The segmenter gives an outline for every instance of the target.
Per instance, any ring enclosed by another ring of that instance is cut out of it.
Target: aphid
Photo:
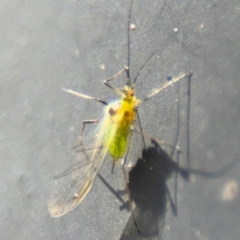
[[[100,123],[100,129],[93,144],[82,144],[82,150],[85,154],[86,159],[81,159],[81,166],[77,165],[61,174],[61,176],[65,175],[69,172],[75,170],[76,175],[69,189],[64,189],[63,192],[58,192],[56,196],[51,199],[48,204],[49,213],[54,217],[59,217],[74,209],[85,197],[89,192],[98,173],[102,166],[107,155],[110,155],[113,160],[113,169],[116,162],[122,158],[124,159],[128,151],[133,128],[138,118],[137,108],[141,103],[150,99],[164,89],[176,82],[185,77],[189,77],[192,73],[187,73],[164,83],[164,84],[155,90],[143,100],[138,99],[135,94],[134,84],[135,84],[138,78],[139,74],[132,83],[129,72],[129,60],[128,62],[128,66],[110,78],[104,81],[103,83],[119,95],[120,95],[120,99],[113,103],[108,103],[101,99],[82,94],[68,89],[63,89],[67,92],[82,98],[97,101],[105,105],[104,116]],[[126,72],[128,79],[126,86],[121,90],[111,85],[109,82]],[[87,123],[97,122],[96,120],[83,121],[82,137],[86,122]],[[128,20],[128,33],[130,28],[130,16]],[[130,9],[130,14],[131,16],[131,7]],[[147,61],[143,67],[146,65]]]

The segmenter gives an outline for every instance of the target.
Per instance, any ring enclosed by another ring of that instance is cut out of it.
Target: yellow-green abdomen
[[[116,130],[116,133],[111,142],[108,149],[109,153],[113,158],[114,160],[118,160],[120,158],[124,156],[127,150],[128,144],[128,140],[129,136],[131,129],[130,131],[131,126],[130,126],[129,122],[126,121],[124,124],[122,121],[121,125],[118,126]]]

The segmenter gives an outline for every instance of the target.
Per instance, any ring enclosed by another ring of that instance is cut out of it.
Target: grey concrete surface
[[[1,239],[7,240],[16,239],[130,239],[145,238],[129,233],[135,230],[128,226],[130,219],[130,212],[118,208],[122,205],[97,177],[91,192],[75,210],[60,218],[51,218],[47,210],[47,202],[57,185],[53,177],[76,162],[77,155],[71,148],[76,144],[82,125],[82,120],[102,117],[101,104],[76,98],[62,91],[61,88],[68,88],[108,100],[114,99],[115,95],[105,87],[102,81],[119,71],[127,62],[127,23],[130,1],[111,1],[107,0],[73,1],[69,0],[59,1],[50,0],[36,1],[10,1],[2,0],[0,4],[0,98],[0,162],[1,166],[0,203],[0,225]],[[240,2],[236,0],[228,1],[152,1],[134,0],[131,21],[136,24],[136,29],[131,32],[131,75],[133,79],[143,64],[155,53],[155,57],[148,62],[136,84],[137,96],[142,97],[165,81],[167,76],[177,76],[181,73],[192,71],[190,107],[190,119],[186,115],[188,103],[186,79],[139,106],[139,112],[144,130],[153,136],[173,145],[177,135],[180,151],[180,166],[187,167],[187,149],[190,149],[190,169],[196,169],[213,174],[209,178],[191,173],[189,183],[178,177],[178,215],[174,216],[167,201],[165,214],[158,218],[162,239],[184,239],[235,240],[239,239],[240,203],[239,191],[240,177],[240,146],[240,77]],[[107,161],[101,173],[114,189],[124,189],[125,185],[120,165],[116,166],[115,173],[111,174],[111,161]],[[177,86],[179,86],[180,120],[177,120]],[[234,162],[234,168],[220,174],[214,174]],[[130,161],[136,161],[141,155],[141,150],[131,155]],[[173,177],[166,181],[172,194],[174,181]],[[190,144],[186,142],[186,137],[188,122],[190,127]],[[124,78],[116,81],[116,85],[123,86]],[[155,239],[157,236],[145,236],[146,239]],[[58,181],[67,181],[64,177]],[[104,63],[105,69],[101,69]]]

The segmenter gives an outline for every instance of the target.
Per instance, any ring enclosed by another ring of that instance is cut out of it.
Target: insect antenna
[[[132,83],[130,75],[130,66],[131,62],[130,57],[130,26],[131,16],[132,10],[133,0],[131,2],[128,18],[127,29],[127,48],[128,46],[127,52],[128,50],[127,62],[128,70],[126,71],[127,77],[127,85],[130,86],[132,85]]]

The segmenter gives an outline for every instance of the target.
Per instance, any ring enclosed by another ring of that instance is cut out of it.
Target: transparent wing
[[[76,207],[84,198],[90,190],[95,179],[104,161],[106,153],[106,147],[100,146],[95,147],[88,146],[88,149],[84,149],[82,145],[79,154],[81,159],[79,159],[80,161],[54,178],[59,179],[67,175],[72,177],[69,183],[56,192],[48,202],[48,211],[52,217],[59,217],[76,208]]]

